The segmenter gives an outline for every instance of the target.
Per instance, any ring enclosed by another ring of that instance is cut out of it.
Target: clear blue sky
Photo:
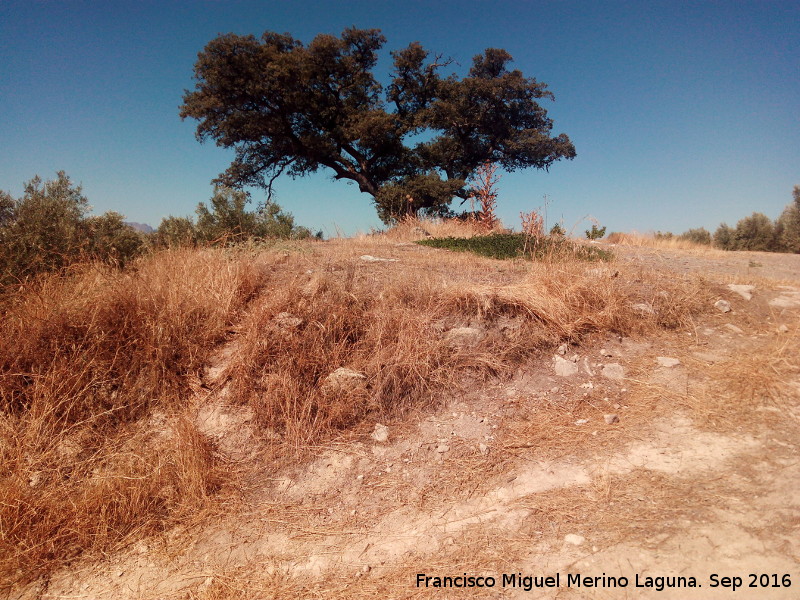
[[[792,187],[800,182],[800,2],[783,2],[587,2],[369,1],[155,2],[46,2],[1,0],[0,5],[0,188],[20,196],[24,182],[37,174],[50,179],[61,169],[82,185],[96,214],[113,209],[130,220],[157,225],[165,215],[192,215],[197,203],[211,197],[210,181],[228,166],[232,154],[194,139],[195,121],[181,122],[177,113],[185,89],[193,87],[193,63],[206,43],[220,33],[288,32],[307,43],[318,33],[339,34],[345,27],[380,28],[388,39],[379,71],[388,74],[389,52],[418,40],[427,49],[453,57],[463,75],[473,56],[488,47],[506,48],[524,74],[547,83],[557,100],[544,103],[555,123],[554,133],[567,132],[577,148],[577,159],[555,164],[549,173],[531,170],[505,175],[500,184],[499,214],[508,226],[519,227],[519,212],[541,207],[545,193],[550,198],[549,225],[562,217],[568,230],[589,214],[613,231],[683,230],[700,225],[712,230],[723,220],[731,224],[757,210],[775,219],[791,200]],[[322,173],[310,178],[278,181],[278,202],[302,224],[330,233],[364,231],[380,224],[368,196]]]

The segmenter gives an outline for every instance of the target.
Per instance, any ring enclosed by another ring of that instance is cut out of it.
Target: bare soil
[[[567,378],[555,374],[552,353],[533,357],[511,378],[486,383],[466,381],[437,407],[388,423],[388,440],[375,441],[371,425],[318,448],[314,459],[251,482],[245,497],[225,516],[148,539],[103,560],[81,561],[12,595],[16,598],[363,598],[726,598],[787,599],[800,597],[800,379],[797,360],[800,335],[800,256],[753,253],[708,254],[619,247],[616,260],[663,272],[664,278],[691,271],[706,279],[719,298],[731,302],[732,312],[711,311],[689,331],[668,332],[645,340],[602,335],[562,351],[579,369]],[[248,414],[225,404],[224,392],[201,395],[197,413],[234,469],[237,461],[250,460]],[[435,587],[441,577],[494,577],[492,587]],[[726,286],[730,283],[755,285],[750,301]],[[625,371],[619,380],[604,376],[605,365],[619,365]],[[221,367],[211,364],[206,376],[212,381]],[[667,367],[658,357],[674,358],[681,362]],[[221,363],[231,349],[221,348]]]

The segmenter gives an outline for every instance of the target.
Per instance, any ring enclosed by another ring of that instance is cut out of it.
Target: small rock
[[[439,444],[436,449],[436,453],[442,454],[447,452],[451,449],[450,448],[447,444]]]
[[[356,371],[344,367],[340,367],[327,376],[323,385],[323,391],[330,393],[344,393],[353,391],[362,385],[366,379],[365,375]]]
[[[445,336],[446,340],[453,346],[471,347],[476,345],[482,341],[486,335],[484,331],[480,329],[472,327],[458,327],[448,331]]]
[[[487,455],[489,451],[489,447],[485,444],[480,442],[479,446],[479,450],[482,455]]]
[[[563,377],[569,377],[578,373],[578,366],[573,362],[565,359],[560,356],[556,355],[554,357],[554,368],[556,375]]]
[[[779,326],[777,330],[780,333],[788,333],[789,331],[789,329],[787,325],[783,324]]]
[[[723,313],[727,313],[731,311],[731,306],[729,302],[721,299],[714,303],[714,307],[718,310]]]
[[[610,425],[614,424],[619,422],[619,418],[617,414],[605,414],[604,417],[605,422]]]
[[[371,569],[370,565],[364,565],[361,569],[361,573],[365,574],[369,573]]]
[[[608,350],[604,348],[600,350],[600,352],[601,356],[606,357],[611,357],[612,355],[612,353]]]
[[[739,334],[744,334],[744,331],[740,328],[735,325],[729,323],[724,325],[725,328],[734,333]]]
[[[676,358],[660,356],[656,358],[658,364],[663,367],[670,368],[674,367],[680,364],[680,360]]]
[[[585,537],[575,534],[568,534],[563,538],[566,543],[578,546],[585,542]]]
[[[605,378],[613,380],[619,380],[624,379],[625,375],[625,371],[623,367],[616,363],[605,364],[602,370],[602,374]]]
[[[579,426],[585,424],[589,422],[589,419],[580,419],[576,421],[575,424]]]
[[[388,440],[389,436],[389,428],[382,424],[376,423],[373,433],[371,435],[372,439],[380,443],[384,443]]]
[[[376,257],[369,255],[360,255],[360,260],[367,262],[398,262],[400,259],[392,258],[384,258]]]
[[[755,286],[751,285],[728,284],[726,288],[736,293],[746,300],[752,300],[752,292],[755,288]]]
[[[581,384],[581,386],[579,387],[586,389],[593,389],[594,387],[592,382],[586,382],[588,383]]]
[[[565,344],[560,345],[557,350],[557,354],[561,356],[565,356],[569,348],[569,345],[565,343]]]
[[[654,315],[655,311],[653,307],[649,304],[645,303],[637,303],[632,305],[632,309],[642,315]]]
[[[300,326],[304,321],[300,318],[296,317],[290,313],[286,312],[281,312],[275,316],[273,320],[279,328],[286,329],[292,329]]]

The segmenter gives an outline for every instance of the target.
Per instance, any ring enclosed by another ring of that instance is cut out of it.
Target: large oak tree
[[[498,163],[507,171],[531,167],[546,169],[556,160],[575,157],[574,146],[565,134],[551,136],[552,122],[537,100],[553,98],[546,85],[509,68],[512,58],[504,49],[488,49],[476,56],[466,78],[441,73],[451,62],[430,54],[418,42],[392,54],[394,65],[391,82],[385,90],[373,74],[378,52],[386,41],[380,31],[349,28],[339,37],[319,34],[307,47],[287,34],[267,32],[260,37],[224,34],[211,41],[200,54],[195,67],[196,88],[185,93],[179,115],[198,119],[197,139],[214,139],[218,146],[235,149],[235,160],[215,182],[232,187],[255,186],[265,188],[271,196],[274,182],[282,174],[299,177],[327,167],[336,179],[355,181],[361,191],[372,195],[381,218],[388,222],[405,213],[443,213],[455,197],[469,197],[468,180],[478,166],[487,162]]]

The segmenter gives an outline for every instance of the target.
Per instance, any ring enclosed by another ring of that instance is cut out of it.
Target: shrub
[[[516,234],[496,233],[490,235],[467,238],[435,238],[417,241],[418,244],[457,251],[465,251],[495,259],[524,258],[531,259],[558,256],[574,256],[583,260],[608,260],[612,256],[609,252],[593,247],[589,247],[572,243],[564,239],[552,238],[540,238],[536,244],[530,244],[530,237],[524,234]]]
[[[587,239],[594,240],[600,239],[604,237],[606,231],[606,227],[598,228],[597,224],[593,224],[591,230],[586,230],[585,232]]]
[[[737,249],[736,247],[735,230],[724,223],[721,223],[713,235],[713,245],[719,249],[731,251]]]
[[[793,190],[793,203],[787,206],[777,221],[776,228],[779,242],[783,250],[795,253],[800,253],[800,186],[795,186]]]
[[[764,214],[754,212],[751,216],[740,220],[737,224],[734,234],[737,250],[764,251],[773,251],[777,249],[777,242],[775,228],[773,222]]]
[[[711,245],[711,234],[703,227],[696,229],[691,229],[678,236],[679,240],[692,242],[693,243],[705,245]]]

